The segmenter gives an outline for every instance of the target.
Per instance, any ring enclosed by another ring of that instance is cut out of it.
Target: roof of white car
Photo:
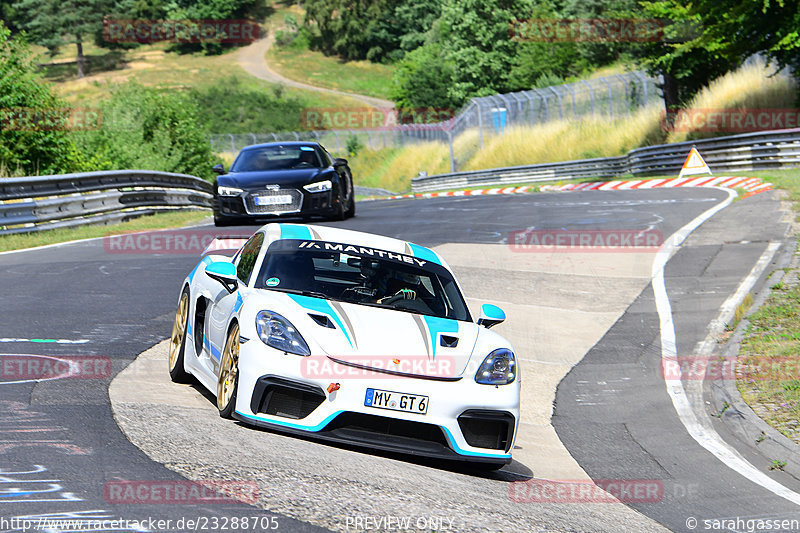
[[[432,262],[447,267],[443,259],[435,252],[429,248],[398,239],[369,233],[326,226],[299,224],[271,223],[262,227],[269,241],[285,239],[318,240],[364,247],[369,247],[407,255]]]

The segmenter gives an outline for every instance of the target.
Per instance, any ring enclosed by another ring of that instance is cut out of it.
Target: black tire
[[[185,358],[185,349],[189,320],[189,305],[190,299],[189,288],[187,285],[182,291],[170,341],[168,360],[169,373],[172,381],[178,383],[185,383],[190,381],[191,376],[185,370],[184,362]]]
[[[234,323],[231,327],[228,334],[220,363],[217,391],[217,404],[219,415],[223,418],[232,418],[235,407],[238,390],[238,368],[239,346],[239,328],[238,323]],[[229,374],[233,374],[232,378]]]
[[[355,204],[355,191],[351,185],[350,192],[348,206],[345,213],[345,218],[351,218],[355,216],[356,207]]]
[[[332,220],[341,221],[345,220],[347,218],[347,214],[345,204],[345,198],[341,194],[341,188],[337,203],[334,211],[334,215],[332,216]]]

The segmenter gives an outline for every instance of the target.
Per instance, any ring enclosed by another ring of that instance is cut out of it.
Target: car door
[[[252,275],[260,251],[264,241],[264,234],[260,232],[254,235],[248,240],[234,259],[239,283],[236,290],[231,293],[220,285],[220,289],[210,303],[209,321],[208,328],[210,335],[210,344],[209,349],[211,357],[209,361],[213,366],[213,373],[217,375],[222,352],[226,341],[231,317],[236,310],[241,306],[247,286]]]

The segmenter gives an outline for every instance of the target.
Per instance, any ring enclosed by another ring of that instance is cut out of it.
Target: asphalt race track
[[[155,462],[127,439],[114,420],[108,394],[109,382],[139,355],[169,336],[181,281],[198,260],[198,254],[150,248],[118,249],[108,240],[93,241],[0,255],[4,319],[0,325],[0,351],[2,355],[0,435],[0,532],[23,529],[11,518],[109,520],[100,530],[137,531],[232,530],[263,530],[274,524],[279,531],[366,530],[367,526],[321,518],[328,502],[336,502],[338,482],[356,491],[365,479],[389,472],[403,497],[413,493],[413,483],[427,485],[426,500],[408,503],[427,517],[454,514],[439,502],[429,480],[441,481],[466,512],[481,505],[482,491],[508,492],[508,484],[537,474],[518,461],[500,473],[488,475],[466,469],[356,452],[303,439],[280,437],[285,449],[265,448],[264,455],[325,462],[354,461],[326,486],[308,477],[301,495],[271,494],[271,498],[289,500],[291,505],[266,507],[236,503],[160,503],[151,495],[143,501],[126,501],[113,491],[128,482],[164,482],[173,489],[184,481],[174,465]],[[585,472],[596,480],[659,480],[664,491],[657,501],[631,504],[637,511],[674,531],[688,531],[687,518],[706,519],[728,517],[800,517],[795,505],[747,480],[700,447],[687,433],[676,414],[660,373],[659,321],[650,285],[562,382],[557,391],[553,423],[562,442]],[[666,237],[728,196],[718,189],[667,189],[661,190],[557,193],[359,203],[357,217],[334,225],[397,237],[431,247],[452,243],[503,244],[511,231],[529,228],[609,230],[655,228]],[[673,310],[679,354],[690,354],[728,296],[733,293],[771,242],[783,242],[786,228],[777,212],[777,193],[769,192],[733,203],[699,228],[667,263],[665,279]],[[479,524],[462,521],[449,530],[538,531],[615,531],[619,524],[604,518],[604,504],[522,505],[506,501],[509,524],[488,517]],[[85,356],[97,371],[84,379],[57,379],[37,382],[26,379],[32,360],[44,361],[43,356]],[[276,443],[272,435],[218,419],[209,401],[208,420],[185,419],[170,412],[141,411],[162,426],[224,430],[226,423],[255,439]],[[735,442],[718,420],[718,432],[754,464],[762,469],[771,461],[750,444]],[[246,490],[248,479],[219,468],[204,477],[240,481]],[[791,490],[800,491],[800,483],[784,472],[769,474]],[[232,519],[246,516],[263,527],[233,527]],[[232,441],[216,450],[222,465],[237,443]],[[160,455],[171,456],[171,443],[159,440]],[[256,227],[225,228],[227,234],[252,232]],[[185,230],[206,235],[213,226]],[[207,434],[212,444],[222,438],[219,433]],[[78,530],[74,528],[51,527],[52,531]],[[642,531],[649,522],[642,516]]]

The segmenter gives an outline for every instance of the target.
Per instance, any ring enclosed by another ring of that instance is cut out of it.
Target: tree
[[[388,36],[382,33],[382,20],[387,14],[393,12],[398,0],[309,0],[306,4],[306,24],[313,30],[315,37],[313,45],[327,54],[337,54],[346,59],[363,59],[370,55],[374,57],[382,55],[380,40],[387,40]]]
[[[715,1],[716,9],[711,10],[704,15],[695,5],[681,0],[663,0],[659,1],[642,1],[644,16],[663,21],[663,37],[633,48],[633,54],[651,74],[664,76],[662,88],[666,109],[674,109],[684,104],[711,81],[741,65],[747,55],[733,44],[741,38],[736,36],[738,28],[729,35],[722,35],[711,29],[718,25],[718,19],[728,19],[728,4],[723,8]],[[710,0],[701,0],[701,4],[710,4]],[[750,3],[758,3],[770,0],[755,0]]]
[[[442,60],[441,53],[441,46],[437,43],[430,43],[408,53],[398,64],[393,80],[392,98],[398,108],[410,108],[431,107],[442,110],[449,109],[454,109],[461,104],[451,99],[448,92],[454,78],[454,70],[452,65]]]
[[[616,20],[630,20],[642,19],[637,0],[566,0],[565,4],[560,13],[565,18],[585,21],[594,20],[609,22]],[[627,54],[631,46],[630,42],[611,39],[612,40],[593,42],[591,40],[575,43],[576,50],[583,60],[583,64],[595,66],[605,65],[616,61],[619,57]]]
[[[85,76],[85,58],[82,45],[88,37],[96,34],[101,30],[104,16],[110,12],[113,6],[112,0],[21,0],[12,6],[18,11],[22,28],[27,30],[33,41],[48,48],[53,53],[66,44],[76,44],[78,79]]]
[[[525,35],[525,22],[520,22],[519,29],[520,35],[514,37],[516,44],[516,52],[513,59],[508,81],[509,89],[513,91],[522,90],[527,90],[533,87],[544,87],[561,83],[566,78],[580,74],[589,69],[590,65],[580,52],[581,43],[571,42],[549,42],[541,40],[534,40]],[[530,17],[532,25],[537,21],[547,22],[562,19],[563,15],[555,10],[551,2],[543,1],[537,1],[533,7]]]
[[[729,0],[721,10],[718,2],[707,0],[697,0],[692,5],[694,14],[700,19],[704,33],[697,39],[698,44],[733,62],[738,62],[754,54],[760,53],[777,62],[779,66],[792,66],[797,73],[800,66],[800,6],[795,0]]]
[[[468,98],[508,91],[511,86],[509,80],[517,50],[517,44],[512,38],[510,30],[512,21],[530,17],[533,6],[532,0],[447,0],[442,8],[442,15],[437,22],[443,60],[453,65],[454,76],[452,85],[448,89],[448,98],[463,104]]]
[[[12,34],[16,32],[17,28],[15,23],[16,17],[16,13],[10,0],[0,0],[0,21],[2,21],[9,30],[11,30]]]
[[[443,0],[410,3],[399,0],[308,0],[305,5],[306,11],[305,25],[313,34],[312,46],[328,54],[335,54],[347,59],[367,59],[373,61],[392,61],[401,58],[404,52],[413,50],[424,43],[426,34],[435,20],[439,17]]]
[[[162,5],[163,15],[156,18],[163,18],[171,20],[236,20],[249,18],[266,18],[267,8],[264,0],[173,0],[161,4],[162,0],[157,0],[157,4]],[[219,54],[233,45],[222,44],[213,42],[200,42],[198,43],[180,43],[175,46],[176,50],[183,53],[202,50],[206,54]],[[152,12],[147,10],[149,3],[140,1],[136,3],[143,13]]]
[[[28,175],[39,173],[58,173],[90,169],[81,162],[81,157],[67,133],[56,121],[67,111],[65,105],[53,93],[50,87],[40,78],[33,60],[34,56],[27,44],[18,37],[12,39],[9,31],[0,20],[0,167],[12,172]],[[51,122],[44,124],[36,122],[40,116],[47,117]]]

